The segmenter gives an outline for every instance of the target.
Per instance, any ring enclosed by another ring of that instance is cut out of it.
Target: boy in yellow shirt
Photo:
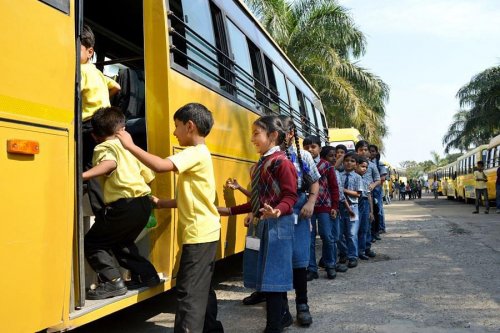
[[[81,36],[80,64],[81,76],[80,84],[82,104],[82,132],[83,154],[82,158],[83,162],[83,170],[89,170],[92,166],[92,157],[95,146],[95,142],[92,136],[92,125],[91,120],[93,115],[98,109],[110,106],[110,98],[121,90],[120,84],[105,76],[95,66],[91,61],[94,55],[95,38],[91,29],[86,25],[84,25]],[[104,206],[102,196],[102,192],[95,180],[91,180],[87,183],[90,203],[95,216]]]
[[[206,332],[223,332],[222,324],[216,320],[217,312],[217,301],[215,293],[211,287],[217,245],[220,237],[220,217],[214,203],[216,192],[212,160],[211,155],[205,143],[205,137],[209,134],[213,124],[213,118],[211,113],[205,106],[195,103],[190,103],[177,110],[174,115],[175,128],[174,135],[178,139],[180,146],[188,146],[182,151],[164,159],[146,152],[134,144],[130,134],[125,131],[120,131],[117,135],[124,147],[142,162],[156,172],[164,172],[173,171],[179,174],[177,185],[177,194],[175,199],[167,200],[154,199],[158,208],[178,208],[179,217],[178,224],[179,237],[182,241],[182,251],[176,284],[177,292],[177,304],[174,333],[185,332],[197,333]]]
[[[477,161],[477,169],[474,173],[475,185],[475,203],[476,209],[472,212],[475,214],[479,214],[479,206],[481,199],[481,195],[485,203],[485,214],[489,214],[489,206],[487,186],[487,178],[484,172],[484,161]]]
[[[93,156],[93,167],[82,174],[84,181],[95,177],[100,181],[103,189],[105,207],[95,217],[95,222],[85,237],[85,255],[90,265],[98,274],[100,282],[95,289],[87,291],[87,299],[102,299],[125,294],[127,289],[135,289],[145,286],[153,286],[159,284],[160,280],[154,266],[145,258],[140,255],[135,240],[148,222],[152,207],[149,195],[151,191],[148,185],[154,178],[154,174],[121,145],[115,134],[119,130],[125,127],[125,117],[119,108],[111,107],[98,110],[93,116],[92,121],[93,131],[92,135],[98,144],[95,148]],[[131,271],[132,281],[124,282],[121,277],[118,264],[123,267]],[[114,261],[112,253],[118,262]]]

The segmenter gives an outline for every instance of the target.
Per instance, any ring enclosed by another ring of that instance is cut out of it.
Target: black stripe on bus
[[[67,128],[53,126],[41,124],[36,123],[32,122],[17,120],[5,118],[0,117],[0,121],[11,123],[19,124],[23,125],[27,125],[35,127],[43,128],[61,131],[69,132]]]

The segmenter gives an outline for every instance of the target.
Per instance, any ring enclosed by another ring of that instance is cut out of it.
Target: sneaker
[[[498,214],[500,214],[500,209],[497,209],[496,212]]]
[[[326,268],[323,258],[320,258],[319,263],[318,261],[318,266],[321,268]]]
[[[485,210],[484,214],[489,214],[489,211],[487,210]]]
[[[480,212],[478,211],[473,211],[472,214],[478,214]]]
[[[265,301],[266,300],[265,295],[264,293],[258,292],[254,292],[249,296],[244,298],[243,300],[243,304],[246,305],[254,305]]]
[[[339,261],[340,264],[345,264],[347,261],[347,257],[345,256],[340,256]]]
[[[141,278],[141,276],[137,275],[133,276],[131,280],[127,281],[125,281],[125,285],[126,285],[128,290],[134,290],[139,289],[145,287],[153,287],[161,283],[162,282],[158,275],[155,275],[148,278]]]
[[[369,257],[367,255],[363,254],[359,254],[358,257],[359,259],[364,260],[369,260]]]
[[[298,304],[296,305],[297,315],[297,321],[300,326],[304,326],[309,327],[312,322],[312,317],[309,311],[309,306],[306,304]]]
[[[312,281],[314,279],[318,279],[319,277],[318,273],[313,271],[307,271],[307,281]]]
[[[108,281],[99,283],[94,289],[89,289],[87,292],[86,299],[91,300],[99,300],[123,295],[127,293],[127,288],[124,283],[124,281],[120,278],[115,279],[117,280],[112,281]]]
[[[376,252],[372,251],[374,250],[369,249],[365,251],[365,253],[368,257],[373,258],[376,256]]]
[[[292,325],[293,323],[293,318],[291,314],[287,309],[283,316],[281,320],[281,325],[282,329],[283,329]]]
[[[373,235],[373,238],[377,240],[381,240],[381,238],[378,233],[377,233]]]
[[[341,272],[342,273],[347,272],[348,268],[346,265],[341,264],[337,264],[335,267],[335,269],[337,272]]]
[[[337,274],[335,268],[326,268],[327,278],[330,279],[335,279]]]
[[[349,259],[347,266],[349,268],[353,268],[357,266],[358,265],[358,261],[355,259]]]
[[[385,234],[386,232],[386,230],[381,230],[380,229],[379,234]]]

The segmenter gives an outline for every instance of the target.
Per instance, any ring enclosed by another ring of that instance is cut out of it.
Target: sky
[[[459,109],[458,100],[455,96],[458,90],[471,80],[473,76],[488,68],[500,65],[500,0],[338,0],[339,4],[348,9],[358,27],[367,38],[367,51],[359,60],[358,64],[380,77],[390,88],[390,99],[386,107],[389,134],[384,140],[385,160],[395,166],[399,166],[399,161],[414,160],[418,162],[431,159],[431,151],[435,151],[444,157],[444,149],[442,139],[452,121],[452,117]]]

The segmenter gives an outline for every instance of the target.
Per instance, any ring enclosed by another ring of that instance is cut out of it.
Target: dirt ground
[[[324,271],[320,271],[320,278],[309,283],[309,302],[314,322],[308,330],[294,325],[284,332],[363,332],[386,333],[392,332],[427,333],[500,332],[500,214],[472,214],[473,206],[444,199],[435,200],[428,195],[419,200],[394,201],[391,205],[385,205],[387,232],[372,248],[378,253],[376,258],[365,262],[361,261],[358,267],[337,275],[336,280],[328,280]],[[251,292],[243,287],[241,272],[241,257],[237,256],[218,264],[216,278],[216,290],[219,301],[219,317],[228,333],[262,332],[265,325],[265,310],[263,305],[243,306],[240,300]],[[174,292],[169,292],[80,328],[73,332],[172,333],[176,298]],[[293,309],[293,293],[289,293],[290,304]],[[316,251],[320,253],[320,240]]]

